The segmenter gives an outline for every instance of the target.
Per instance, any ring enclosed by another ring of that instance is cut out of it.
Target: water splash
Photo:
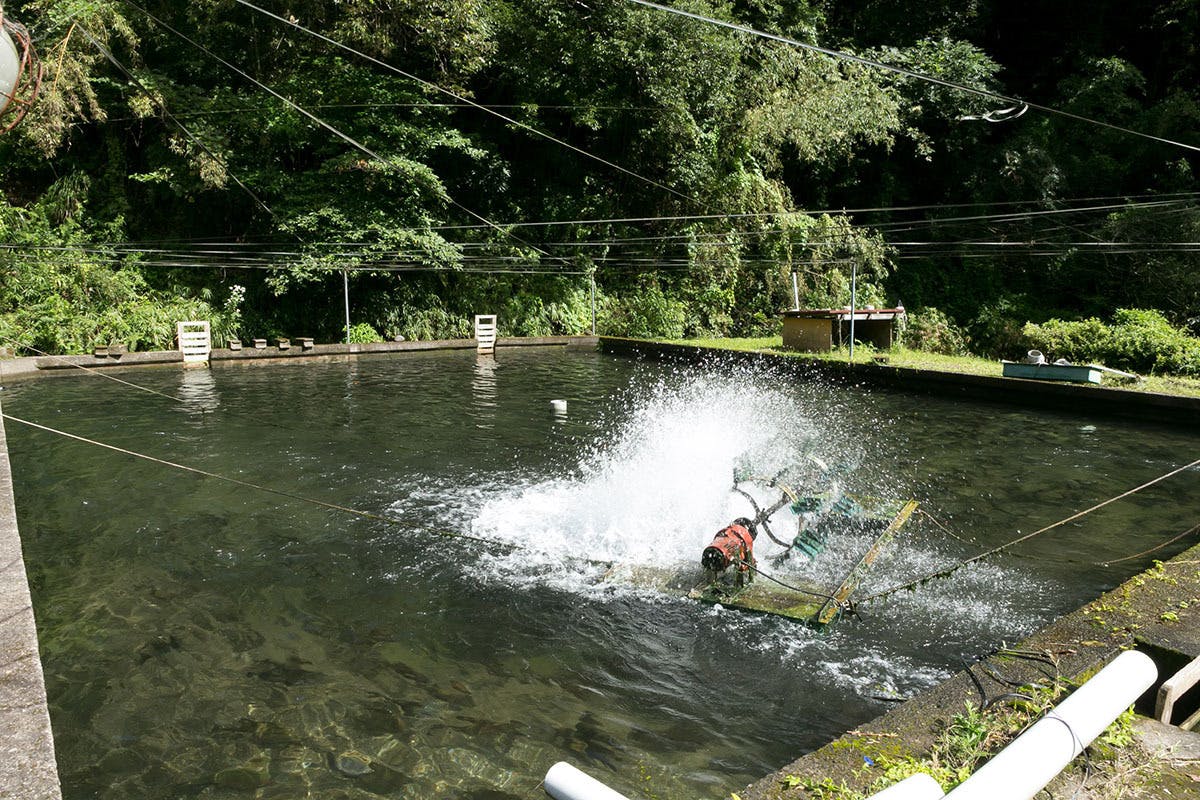
[[[588,561],[662,565],[693,561],[716,530],[738,516],[753,514],[748,502],[731,492],[734,467],[747,463],[768,474],[815,452],[830,461],[862,444],[860,431],[851,436],[846,418],[833,413],[829,393],[811,387],[803,392],[782,384],[780,377],[748,370],[729,372],[689,372],[634,383],[618,405],[619,423],[585,450],[571,476],[525,481],[483,501],[470,527],[475,535],[517,543],[534,551],[491,565],[512,580],[535,574],[544,583],[548,569],[562,577],[593,578],[595,569],[587,566]]]
[[[846,393],[816,384],[786,384],[779,376],[753,370],[731,372],[688,371],[633,383],[616,405],[615,422],[583,451],[572,475],[526,480],[481,494],[469,528],[473,534],[522,546],[513,556],[489,559],[473,568],[479,577],[516,585],[552,586],[569,592],[609,595],[633,591],[654,600],[650,593],[599,581],[609,563],[668,567],[693,562],[718,528],[751,511],[747,500],[731,492],[733,469],[747,462],[766,474],[812,454],[839,468],[848,490],[906,500],[904,488],[884,465],[889,424],[870,415],[869,404],[848,405]],[[1020,614],[1001,598],[1028,581],[1022,576],[996,566],[981,566],[949,581],[945,591],[934,589],[891,606],[895,624],[906,625],[933,617],[940,636],[955,623],[939,611],[951,605],[979,626],[1007,635],[1034,624],[1031,615]],[[868,545],[859,532],[832,533],[825,553],[815,560],[796,558],[773,564],[769,558],[783,550],[761,534],[755,546],[762,568],[778,578],[836,587]],[[883,557],[863,588],[872,592],[945,566],[959,556],[942,552],[937,540],[910,528]],[[779,653],[786,660],[811,660],[810,638],[796,633]],[[796,520],[785,507],[771,521],[778,536],[791,538]],[[736,623],[751,640],[773,640],[748,619]],[[905,672],[922,673],[917,685],[931,678],[915,665]],[[864,676],[880,679],[875,669],[863,669]],[[877,458],[858,461],[863,452],[874,452]],[[762,506],[775,498],[765,493],[758,498]]]

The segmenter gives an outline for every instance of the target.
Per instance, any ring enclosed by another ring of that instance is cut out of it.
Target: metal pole
[[[797,273],[794,269],[791,274],[794,303],[793,310],[799,310],[800,308],[799,302]]]
[[[850,362],[853,362],[854,355],[856,290],[856,268],[857,264],[856,260],[852,262],[852,277],[850,319],[850,335],[849,358]]]
[[[596,336],[596,311],[595,296],[596,290],[595,275],[594,269],[589,273],[590,281],[591,311],[591,335]]]
[[[350,304],[348,282],[348,270],[343,269],[345,316],[346,344],[350,344],[350,331],[351,327],[350,314]]]

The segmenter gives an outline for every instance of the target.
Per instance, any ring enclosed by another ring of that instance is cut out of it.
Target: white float
[[[21,72],[21,57],[17,47],[7,30],[0,26],[0,115],[6,110],[14,95]]]
[[[497,315],[474,315],[474,331],[477,354],[494,354],[498,328],[497,323]]]

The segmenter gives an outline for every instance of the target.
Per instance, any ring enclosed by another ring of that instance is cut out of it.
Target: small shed
[[[893,343],[895,322],[906,313],[902,305],[895,308],[879,309],[868,307],[852,311],[848,308],[841,309],[789,310],[783,312],[783,344],[786,348],[811,352],[827,352],[838,346],[849,343],[851,318],[854,322],[854,337],[856,341],[867,343],[879,349],[889,349]]]

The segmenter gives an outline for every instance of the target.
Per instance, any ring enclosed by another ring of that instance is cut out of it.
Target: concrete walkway
[[[61,794],[33,612],[17,524],[10,467],[3,418],[0,416],[0,797],[16,800],[60,800]]]

